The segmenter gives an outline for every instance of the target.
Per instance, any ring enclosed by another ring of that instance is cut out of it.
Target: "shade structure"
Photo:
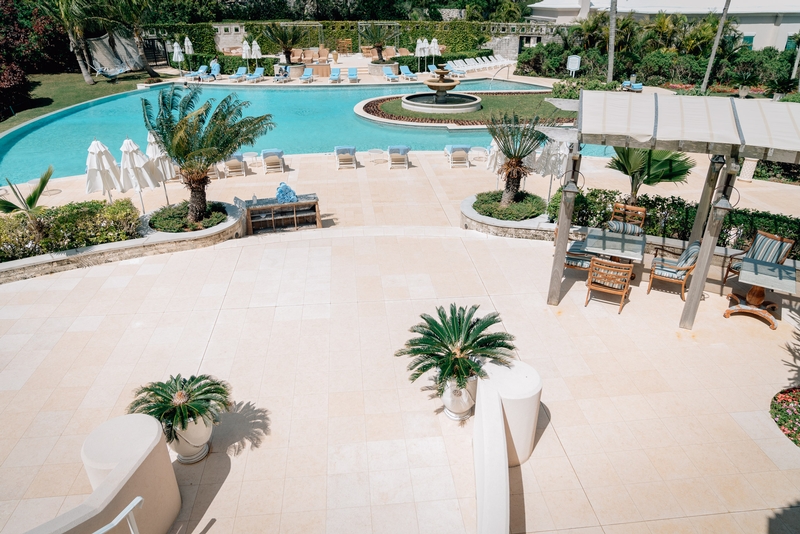
[[[422,55],[425,56],[430,55],[429,51],[430,47],[429,42],[427,38],[424,38],[422,44]]]
[[[148,132],[148,144],[146,150],[146,156],[150,159],[160,172],[163,183],[175,178],[175,173],[173,164],[171,158],[165,153],[152,132]],[[164,186],[165,196],[167,195],[166,186]]]
[[[242,58],[245,59],[250,59],[251,57],[251,49],[249,44],[247,40],[242,41]]]
[[[417,39],[414,56],[418,57],[422,57],[425,55],[423,49],[423,43],[422,39]]]
[[[581,143],[673,150],[714,154],[730,155],[733,149],[738,148],[739,156],[791,163],[800,163],[800,104],[770,101],[762,99],[748,99],[591,91],[582,91],[579,106],[578,136]]]
[[[251,52],[250,57],[256,60],[256,67],[258,64],[258,59],[261,59],[263,57],[261,51],[260,46],[255,39],[252,42]]]
[[[173,44],[173,58],[172,56],[173,61],[180,64],[184,61],[184,54],[179,44],[176,40]]]
[[[120,174],[120,170],[115,159],[107,147],[95,139],[90,145],[86,164],[87,172],[86,193],[101,192],[108,195],[110,202],[112,199],[110,190],[121,190]]]
[[[120,169],[122,192],[131,189],[135,189],[139,194],[141,205],[143,214],[145,209],[141,193],[142,189],[148,187],[152,189],[159,187],[162,180],[161,174],[154,162],[148,158],[132,140],[126,139],[121,146],[122,154]]]
[[[186,36],[184,40],[184,53],[187,54],[194,54],[193,46],[188,36]]]
[[[428,55],[434,56],[438,56],[440,55],[440,51],[438,41],[436,38],[433,38],[431,42],[430,42]]]

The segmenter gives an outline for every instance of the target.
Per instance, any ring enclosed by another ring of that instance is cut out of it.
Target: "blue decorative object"
[[[297,202],[297,196],[290,186],[288,186],[285,182],[281,182],[278,187],[276,197],[279,203],[286,203]]]

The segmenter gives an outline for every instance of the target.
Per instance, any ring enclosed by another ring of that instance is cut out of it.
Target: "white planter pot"
[[[178,462],[185,464],[190,464],[195,463],[201,460],[208,454],[209,448],[208,443],[211,437],[213,426],[207,426],[202,419],[198,422],[194,421],[188,424],[186,430],[180,431],[176,431],[178,438],[169,443],[170,448],[178,454]]]
[[[450,418],[454,420],[465,420],[471,416],[475,401],[477,390],[477,377],[473,377],[468,380],[466,388],[460,389],[456,386],[455,381],[450,381],[445,388],[442,398],[444,406],[444,413]]]
[[[738,91],[739,95],[739,98],[745,99],[748,96],[750,92],[750,88],[745,86],[741,86]]]

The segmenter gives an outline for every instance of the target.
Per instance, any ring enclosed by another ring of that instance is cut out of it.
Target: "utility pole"
[[[608,59],[607,83],[611,83],[613,80],[615,44],[616,34],[617,0],[610,0],[609,23]]]
[[[731,0],[726,0],[722,14],[718,24],[718,27],[708,64],[702,85],[701,90],[704,94],[707,89],[710,76],[713,66],[716,54],[722,34],[724,26]]]

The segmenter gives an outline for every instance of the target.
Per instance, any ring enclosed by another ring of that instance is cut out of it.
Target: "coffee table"
[[[622,258],[632,261],[640,262],[643,260],[646,246],[646,236],[636,236],[613,232],[604,229],[596,228],[590,228],[587,233],[586,242],[584,249],[587,252],[599,255],[608,256],[615,260]],[[632,274],[632,279],[635,279],[635,274]]]
[[[241,155],[242,156],[244,160],[250,160],[250,161],[249,165],[254,166],[260,163],[259,160],[259,154],[256,152],[246,152]]]
[[[774,317],[771,312],[778,310],[778,304],[765,300],[765,288],[789,294],[797,294],[796,268],[773,263],[744,258],[742,264],[739,275],[739,282],[753,285],[745,296],[741,296],[734,293],[727,295],[733,305],[724,312],[724,317],[728,318],[733,314],[741,313],[750,314],[764,319],[773,331],[777,328]]]
[[[367,151],[371,162],[386,161],[386,158],[382,149],[371,149]]]

